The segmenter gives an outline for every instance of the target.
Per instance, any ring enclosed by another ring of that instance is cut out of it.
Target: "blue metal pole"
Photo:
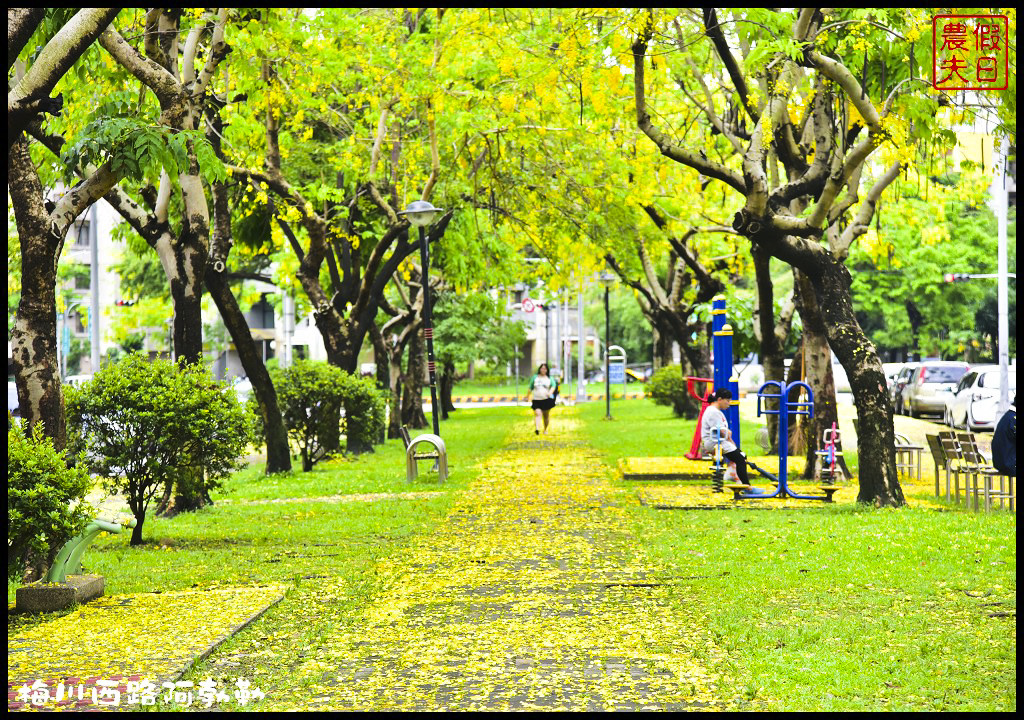
[[[714,389],[724,387],[727,378],[723,380],[723,371],[724,353],[720,334],[725,324],[726,316],[726,305],[724,296],[718,295],[713,300],[712,316],[713,354],[714,365],[713,369]]]
[[[778,476],[779,484],[779,495],[784,497],[788,494],[787,471],[788,445],[788,408],[787,397],[788,387],[783,387],[780,382],[779,414],[779,439],[778,443],[779,463],[779,472]]]
[[[722,328],[723,376],[723,385],[731,391],[733,398],[727,411],[726,416],[732,432],[733,440],[738,447],[742,447],[741,442],[739,416],[738,410],[739,400],[738,380],[733,378],[733,331],[731,325],[727,324]]]

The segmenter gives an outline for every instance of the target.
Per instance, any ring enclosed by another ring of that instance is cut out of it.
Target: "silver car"
[[[952,396],[947,399],[944,417],[945,423],[952,427],[973,431],[993,429],[998,408],[1000,385],[999,365],[986,365],[973,367],[959,382]],[[1011,367],[1008,371],[1008,386],[1011,400],[1016,391],[1016,369]]]
[[[904,391],[914,373],[919,367],[919,363],[905,363],[896,375],[889,389],[890,396],[895,414],[903,415],[906,414],[906,406],[905,402]]]
[[[923,413],[930,413],[942,416],[945,412],[947,398],[951,396],[957,385],[969,369],[968,364],[963,362],[939,361],[923,361],[912,373],[902,392],[902,404],[911,417],[917,417]]]

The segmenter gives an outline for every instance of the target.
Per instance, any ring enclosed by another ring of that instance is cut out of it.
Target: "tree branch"
[[[156,94],[161,104],[161,108],[165,110],[177,100],[181,90],[178,80],[166,69],[151,59],[140,55],[116,30],[110,29],[100,34],[100,43],[115,60]]]
[[[854,240],[866,232],[874,215],[877,203],[885,189],[898,177],[902,169],[902,165],[898,161],[888,168],[872,187],[853,220],[846,228],[838,239],[838,243],[830,249],[842,260],[848,255],[849,249]]]
[[[673,144],[665,134],[653,125],[646,108],[644,80],[644,60],[648,43],[654,32],[650,19],[632,46],[634,60],[634,93],[638,126],[656,145],[662,154],[680,163],[696,169],[704,175],[720,180],[741,193],[745,193],[746,189],[742,177],[724,166],[710,161],[696,153],[690,152]]]
[[[706,8],[703,12],[703,19],[706,32],[708,36],[712,41],[739,95],[741,103],[751,120],[756,124],[760,119],[760,114],[757,108],[753,106],[749,99],[749,91],[741,69],[731,51],[719,24],[716,12],[713,8]]]

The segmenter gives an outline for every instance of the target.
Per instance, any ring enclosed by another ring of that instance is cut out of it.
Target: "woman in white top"
[[[735,464],[737,475],[741,483],[750,485],[747,472],[745,456],[732,439],[732,434],[724,413],[730,406],[732,399],[732,394],[730,390],[723,388],[719,388],[708,398],[710,404],[705,408],[701,421],[701,438],[704,452],[713,452],[716,442],[712,430],[718,427],[721,434],[723,455]]]
[[[531,406],[534,411],[535,421],[535,434],[541,434],[541,422],[543,419],[543,431],[546,435],[549,422],[550,411],[554,407],[558,389],[557,380],[549,376],[549,370],[546,363],[542,363],[538,368],[537,373],[530,379],[529,388],[532,393],[532,401]]]

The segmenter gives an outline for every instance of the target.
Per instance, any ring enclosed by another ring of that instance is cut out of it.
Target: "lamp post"
[[[424,294],[423,319],[424,325],[424,334],[427,344],[428,368],[432,406],[432,425],[434,434],[440,437],[439,422],[439,409],[436,385],[436,369],[433,345],[432,310],[429,286],[429,252],[426,236],[426,228],[433,223],[434,219],[443,210],[433,206],[429,201],[419,200],[409,204],[405,210],[397,214],[406,216],[410,223],[418,228],[422,271],[422,290]]]
[[[605,332],[605,361],[604,365],[606,390],[606,419],[611,420],[610,407],[610,355],[609,351],[610,333],[609,294],[610,289],[615,282],[615,276],[607,271],[603,271],[599,277],[599,281],[604,288]]]

